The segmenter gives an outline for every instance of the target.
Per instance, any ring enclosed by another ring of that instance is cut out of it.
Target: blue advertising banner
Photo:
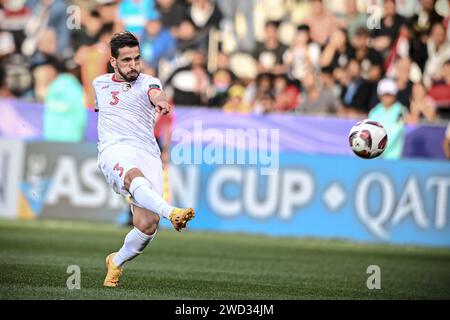
[[[365,160],[340,156],[303,155],[298,153],[280,153],[278,173],[270,175],[261,174],[261,167],[250,165],[220,165],[208,164],[171,166],[171,187],[175,203],[180,206],[194,206],[198,214],[190,225],[191,229],[257,233],[278,236],[292,236],[342,238],[360,241],[383,241],[401,244],[413,244],[443,246],[450,246],[449,200],[450,196],[450,162],[404,160],[398,161],[376,160]]]

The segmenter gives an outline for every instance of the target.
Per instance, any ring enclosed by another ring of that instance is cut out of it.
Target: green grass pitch
[[[450,249],[353,243],[348,241],[263,237],[265,236],[189,231],[180,233],[164,229],[160,231],[157,237],[141,256],[128,263],[119,288],[103,288],[102,284],[105,274],[104,261],[107,254],[120,248],[124,237],[129,229],[108,224],[84,222],[52,221],[0,221],[0,299],[7,299],[450,299]],[[69,290],[66,285],[68,277],[67,269],[69,265],[78,265],[81,270],[81,290]],[[378,265],[381,269],[381,290],[369,290],[366,285],[369,276],[366,272],[369,265]]]

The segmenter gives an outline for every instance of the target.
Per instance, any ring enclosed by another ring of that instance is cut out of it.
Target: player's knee
[[[129,190],[132,180],[138,177],[142,177],[144,176],[142,172],[137,168],[133,168],[129,170],[128,170],[125,176],[124,183],[126,189]]]
[[[145,234],[149,235],[153,235],[157,230],[159,224],[160,218],[157,214],[152,214],[144,220],[140,221],[136,227],[142,232]]]

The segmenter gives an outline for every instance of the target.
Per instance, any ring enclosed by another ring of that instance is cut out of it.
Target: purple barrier
[[[405,144],[403,152],[403,157],[412,158],[430,158],[445,159],[444,151],[442,147],[446,128],[437,126],[408,126]]]
[[[29,103],[24,101],[11,99],[0,99],[0,136],[6,138],[34,139],[38,140],[42,138],[43,126],[43,108],[41,104]]]
[[[98,138],[97,129],[98,113],[99,112],[89,111],[88,118],[88,122],[86,128],[85,139],[88,141],[97,142]]]
[[[356,120],[343,119],[328,117],[317,117],[275,114],[271,115],[256,115],[224,114],[220,109],[194,108],[176,108],[175,113],[175,128],[182,129],[195,133],[195,128],[201,126],[202,130],[215,129],[223,131],[227,129],[279,129],[280,151],[290,151],[317,154],[324,154],[345,155],[351,153],[347,142],[348,132]],[[42,121],[43,105],[30,103],[17,100],[5,99],[0,99],[0,136],[7,138],[42,139]],[[446,128],[442,126],[435,126],[417,125],[419,126],[407,126],[404,156],[410,158],[426,158],[443,159],[442,143]],[[85,136],[87,141],[97,142],[97,113],[90,111]],[[193,134],[193,141],[202,141],[202,136]]]
[[[245,129],[250,128],[258,130],[263,129],[279,129],[279,147],[280,151],[298,151],[306,153],[327,154],[350,154],[351,150],[349,149],[347,136],[349,131],[355,122],[336,118],[311,117],[279,114],[265,115],[258,115],[224,114],[221,110],[200,108],[178,108],[175,113],[176,117],[176,128],[182,128],[194,133],[196,122],[200,121],[202,125],[202,130],[213,129],[218,129],[223,132],[227,129]],[[199,140],[203,137],[195,136],[195,140]]]
[[[270,115],[225,115],[221,110],[201,108],[177,108],[176,113],[176,128],[183,128],[191,132],[195,129],[195,121],[201,121],[203,130],[215,128],[220,130],[244,128],[267,129],[280,129],[280,151],[289,151],[318,154],[325,154],[342,155],[351,154],[347,139],[349,131],[356,121],[349,119],[342,119],[330,117],[320,117],[276,114]],[[407,127],[403,156],[410,158],[424,158],[441,159],[445,158],[442,147],[446,127],[442,126],[416,125]]]

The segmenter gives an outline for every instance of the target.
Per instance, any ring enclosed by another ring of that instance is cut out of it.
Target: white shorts
[[[163,172],[161,159],[139,148],[125,145],[114,145],[108,147],[98,155],[98,165],[100,169],[105,177],[108,184],[112,187],[115,192],[124,196],[128,196],[131,194],[125,189],[124,182],[125,176],[128,171],[133,168],[139,169],[150,183],[153,190],[161,196],[163,195]]]

